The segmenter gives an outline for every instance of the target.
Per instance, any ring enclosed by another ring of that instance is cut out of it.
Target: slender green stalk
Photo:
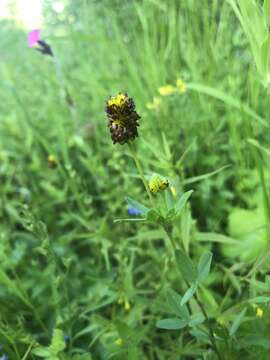
[[[154,207],[153,197],[150,191],[146,180],[144,175],[143,170],[138,157],[137,154],[136,149],[133,143],[131,142],[127,142],[128,146],[133,158],[138,171],[142,181],[144,185],[146,190],[152,206]]]
[[[252,146],[251,149],[252,156],[260,179],[260,184],[262,189],[264,208],[265,220],[267,223],[267,232],[269,236],[270,234],[270,204],[269,195],[266,184],[265,180],[264,167],[263,169],[262,157],[260,153],[260,150],[256,147]],[[249,137],[251,138],[255,138],[251,124],[248,121],[248,126],[247,128]]]
[[[21,359],[18,349],[16,345],[16,343],[13,339],[11,335],[9,335],[7,331],[3,331],[0,327],[0,334],[2,337],[2,338],[7,340],[11,345],[14,350],[15,354],[16,354],[16,358],[19,360]]]
[[[163,226],[163,228],[167,235],[170,241],[174,251],[177,249],[177,246],[175,241],[173,237],[172,235],[171,237],[171,233],[168,227],[169,226]]]
[[[217,347],[216,340],[215,341],[214,331],[212,327],[211,322],[207,313],[202,302],[200,300],[196,292],[194,294],[194,298],[197,304],[201,310],[206,320],[208,331],[209,337],[212,347],[212,348],[215,352],[219,360],[223,360],[223,358],[220,353]],[[164,226],[165,227],[163,227],[168,236],[170,240],[174,250],[178,249],[177,248],[176,243],[171,234],[171,233],[168,228]],[[188,287],[190,288],[192,286],[187,282],[186,282]]]
[[[255,155],[255,159],[257,166],[261,184],[262,188],[264,202],[265,214],[266,220],[268,224],[268,232],[269,234],[270,215],[270,205],[269,196],[266,185],[265,181],[264,168],[263,170],[262,160],[258,149],[255,149],[254,151]]]
[[[74,110],[75,108],[71,105],[73,104],[73,100],[70,94],[66,85],[65,84],[65,80],[61,64],[57,56],[55,54],[53,57],[53,61],[55,69],[56,74],[58,81],[61,93],[61,95],[65,102],[68,106],[70,112],[73,117],[74,115]]]
[[[223,358],[220,353],[217,347],[215,338],[214,333],[214,331],[212,327],[211,322],[204,307],[202,303],[199,299],[195,291],[194,297],[204,316],[206,320],[208,329],[209,336],[212,346],[212,347],[216,354],[219,360],[222,360]],[[188,286],[190,287],[189,283]]]
[[[32,341],[30,344],[23,357],[22,360],[26,360],[28,356],[29,355],[31,350],[34,345],[35,341]]]
[[[20,283],[21,285],[21,280],[17,274],[16,270],[13,267],[11,270],[14,277],[18,285],[17,284],[18,289],[21,294],[21,296],[20,298],[24,303],[26,305],[30,308],[34,315],[41,328],[42,328],[45,333],[48,333],[48,330],[46,326],[42,320],[36,308],[31,302],[27,293],[24,289],[24,288],[19,285]]]

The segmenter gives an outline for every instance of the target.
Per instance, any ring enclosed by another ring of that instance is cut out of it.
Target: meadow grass
[[[0,237],[0,329],[1,359],[22,360],[44,358],[53,360],[122,359],[172,360],[177,359],[268,359],[270,350],[269,327],[269,227],[270,217],[269,196],[269,94],[256,68],[249,41],[228,1],[214,0],[164,0],[124,1],[108,0],[96,1],[66,1],[65,11],[60,15],[53,13],[50,0],[45,2],[45,25],[41,35],[52,47],[55,57],[45,56],[27,47],[26,34],[10,21],[2,19],[0,31],[1,120],[0,125]],[[106,122],[105,105],[107,98],[119,92],[127,92],[134,100],[141,119],[134,150],[147,182],[155,172],[169,180],[169,188],[154,195],[154,206],[150,203],[131,152],[127,145],[112,144]],[[121,221],[128,218],[126,196],[145,206],[159,208],[166,219],[166,205],[191,191],[182,203],[181,213],[164,223],[151,213],[150,221]],[[190,269],[197,267],[207,274],[182,307],[183,296],[191,285],[184,264]],[[160,87],[175,86],[178,78],[186,84],[186,91],[173,91],[161,96]],[[176,265],[170,239],[176,248],[184,248]],[[191,314],[186,326],[179,319],[179,312]],[[171,317],[175,322],[160,322]],[[206,270],[212,259],[211,271]]]

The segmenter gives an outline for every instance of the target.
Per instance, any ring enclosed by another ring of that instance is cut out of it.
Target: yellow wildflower
[[[148,102],[146,105],[147,109],[157,111],[155,112],[159,112],[161,103],[161,98],[159,97],[154,97],[152,102]]]
[[[173,196],[176,197],[177,196],[177,192],[175,187],[173,186],[171,186],[170,189]]]
[[[123,93],[120,93],[115,96],[110,98],[107,102],[108,106],[110,107],[114,106],[118,107],[122,106],[127,99],[127,95]]]
[[[166,85],[164,86],[163,86],[158,89],[161,96],[165,96],[170,95],[176,92],[177,91],[176,87],[175,87],[171,85]]]
[[[184,83],[182,79],[178,78],[176,81],[176,85],[177,89],[181,92],[179,93],[183,93],[187,91],[187,87],[185,83]]]
[[[119,346],[122,346],[123,344],[123,340],[121,337],[119,338],[116,340],[115,339],[115,344]]]
[[[257,307],[256,310],[256,316],[258,317],[262,317],[264,313],[263,309],[259,307]]]
[[[128,311],[130,310],[130,304],[128,300],[125,300],[124,307],[125,310]]]

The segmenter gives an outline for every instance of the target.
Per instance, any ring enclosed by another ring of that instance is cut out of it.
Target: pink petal
[[[38,29],[37,29],[30,31],[28,34],[27,39],[28,45],[29,47],[33,47],[40,39],[40,30]]]

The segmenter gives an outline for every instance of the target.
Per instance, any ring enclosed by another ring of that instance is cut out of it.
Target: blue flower
[[[70,336],[68,335],[64,335],[64,341],[67,342],[70,340]],[[1,359],[0,358],[0,360],[1,360]]]
[[[128,210],[128,214],[132,216],[136,216],[141,215],[141,211],[136,208],[132,207],[129,207]]]

